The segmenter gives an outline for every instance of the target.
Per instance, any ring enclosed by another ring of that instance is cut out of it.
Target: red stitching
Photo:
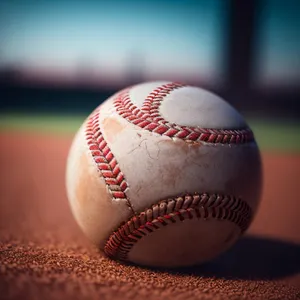
[[[117,113],[131,123],[152,132],[172,138],[179,138],[187,141],[212,143],[233,144],[240,144],[250,142],[254,140],[253,132],[248,128],[234,130],[232,129],[214,129],[184,126],[183,126],[166,121],[159,113],[159,108],[165,96],[171,93],[171,92],[185,86],[178,83],[168,83],[157,88],[147,96],[141,109],[137,108],[131,101],[129,94],[129,89],[122,92],[117,95],[114,103]]]
[[[128,205],[134,213],[133,208],[126,193],[128,188],[128,184],[114,156],[103,137],[100,127],[99,120],[100,108],[98,107],[91,115],[88,119],[85,131],[86,139],[88,145],[94,160],[98,169],[102,175],[105,181],[105,183],[113,199],[126,199]]]
[[[187,219],[198,218],[207,218],[224,219],[235,222],[244,232],[249,225],[252,214],[251,210],[247,203],[231,196],[199,194],[165,200],[134,217],[121,226],[111,235],[106,244],[104,251],[110,256],[125,260],[134,243],[144,236],[163,226]],[[128,90],[120,93],[115,100],[114,104],[119,115],[141,128],[172,138],[176,137],[188,141],[202,141],[210,143],[245,143],[253,140],[253,135],[250,129],[234,130],[222,130],[183,126],[169,123],[160,116],[158,111],[160,104],[165,96],[174,90],[184,86],[179,84],[173,83],[156,88],[147,98],[141,110],[134,106],[129,97]],[[85,132],[87,144],[99,171],[102,175],[113,199],[125,199],[134,214],[134,210],[126,194],[128,184],[114,156],[103,137],[100,127],[99,120],[100,107],[98,107],[88,119]]]
[[[226,220],[233,222],[244,232],[248,227],[252,218],[252,211],[250,207],[246,202],[232,196],[216,194],[210,194],[204,193],[202,194],[188,194],[183,197],[179,197],[162,201],[154,205],[150,208],[133,217],[129,220],[121,225],[109,238],[104,248],[104,252],[110,257],[122,260],[127,260],[128,254],[135,243],[145,236],[163,227],[174,223],[178,221],[182,221],[195,218]]]

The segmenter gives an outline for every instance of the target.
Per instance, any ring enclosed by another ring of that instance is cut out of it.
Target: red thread
[[[244,232],[249,225],[252,213],[250,208],[246,202],[229,196],[201,194],[195,194],[160,202],[160,206],[155,205],[131,219],[114,232],[106,243],[104,251],[110,256],[125,260],[129,251],[136,242],[145,235],[149,234],[163,226],[187,219],[198,218],[214,218],[222,220],[228,220],[238,225]],[[173,138],[179,138],[187,141],[215,143],[244,143],[253,141],[253,134],[249,128],[238,130],[222,130],[183,126],[166,122],[159,113],[159,107],[165,96],[184,85],[174,83],[170,83],[157,88],[147,97],[141,109],[137,108],[131,101],[129,95],[129,90],[119,93],[114,102],[116,110],[122,117],[135,125],[150,131]],[[100,129],[99,118],[100,108],[98,107],[88,119],[85,132],[87,144],[99,171],[102,175],[113,199],[125,199],[134,214],[132,206],[126,194],[128,185],[111,150],[104,139]]]
[[[122,260],[127,260],[128,254],[135,243],[145,236],[160,228],[177,222],[195,218],[200,219],[209,219],[226,220],[234,223],[244,232],[248,227],[252,218],[252,211],[250,207],[246,202],[232,196],[209,194],[205,193],[203,194],[186,195],[183,197],[179,197],[162,201],[154,205],[150,208],[139,214],[134,216],[129,220],[120,226],[109,238],[104,248],[104,252],[110,257]],[[232,204],[230,208],[224,206],[224,201],[229,199]],[[155,219],[154,217],[158,212],[158,215]],[[152,220],[147,220],[146,216]],[[169,211],[167,214],[166,209]]]
[[[103,177],[110,193],[114,199],[123,199],[127,200],[128,206],[133,210],[133,209],[127,196],[126,197],[126,192],[128,185],[122,173],[114,156],[103,137],[100,128],[99,120],[100,108],[98,107],[90,116],[87,122],[85,133],[86,137],[86,140],[96,165]]]
[[[196,127],[183,126],[176,124],[169,123],[160,115],[159,108],[165,96],[177,89],[184,87],[184,85],[177,83],[169,83],[159,87],[149,94],[145,100],[141,109],[137,108],[131,101],[129,94],[129,89],[122,92],[117,95],[114,103],[117,113],[131,123],[135,125],[158,134],[167,136],[171,138],[179,138],[187,141],[212,143],[233,144],[238,144],[250,142],[254,140],[253,132],[248,128],[235,130],[223,129],[211,129]]]

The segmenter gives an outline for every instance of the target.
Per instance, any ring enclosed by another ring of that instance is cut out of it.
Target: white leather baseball
[[[201,88],[166,82],[151,82],[137,85],[126,89],[114,95],[102,104],[87,118],[75,137],[68,156],[66,179],[67,192],[71,208],[75,218],[85,234],[109,256],[117,259],[130,261],[141,265],[174,267],[197,264],[209,260],[230,247],[248,227],[258,207],[261,187],[261,166],[259,150],[251,131],[241,115],[226,102],[219,97]]]

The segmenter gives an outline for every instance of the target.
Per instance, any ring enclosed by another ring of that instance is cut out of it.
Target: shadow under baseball
[[[269,279],[276,279],[295,274],[300,273],[300,245],[273,239],[252,236],[248,236],[241,239],[230,249],[212,261],[199,266],[188,267],[164,270],[173,273],[198,276],[202,276],[233,279],[246,279],[250,280]]]

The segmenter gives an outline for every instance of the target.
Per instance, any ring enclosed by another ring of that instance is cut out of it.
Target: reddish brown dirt
[[[207,265],[191,268],[172,270],[153,270],[122,264],[108,259],[100,253],[89,243],[78,228],[71,215],[64,189],[64,173],[67,154],[71,139],[29,134],[4,133],[0,134],[0,196],[0,299],[144,299],[300,299],[300,200],[297,195],[300,175],[300,155],[263,154],[265,187],[259,212],[249,232],[251,235],[243,239],[227,253]]]

